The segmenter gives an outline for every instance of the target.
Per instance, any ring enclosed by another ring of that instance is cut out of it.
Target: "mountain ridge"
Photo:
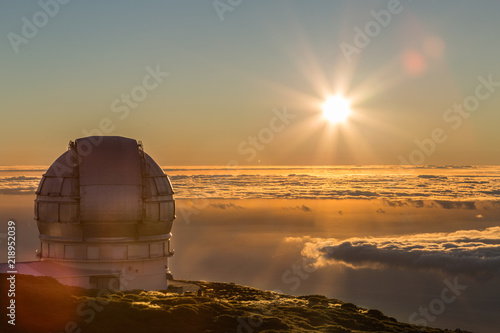
[[[353,304],[319,295],[293,296],[230,283],[218,282],[176,280],[173,287],[167,290],[152,291],[136,290],[125,291],[99,290],[64,286],[51,277],[38,277],[26,275],[16,275],[16,326],[9,325],[3,313],[0,328],[2,332],[58,333],[103,332],[201,332],[205,333],[306,332],[352,333],[371,332],[417,333],[467,333],[458,329],[454,331],[434,328],[425,328],[399,322],[378,310],[361,308]],[[9,286],[6,274],[0,274],[0,292],[6,296]],[[7,305],[7,297],[2,297],[1,312],[5,312]],[[199,288],[186,288],[187,284]]]

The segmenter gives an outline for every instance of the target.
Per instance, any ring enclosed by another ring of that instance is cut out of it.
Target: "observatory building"
[[[36,193],[35,208],[35,218],[40,234],[39,261],[17,265],[19,273],[31,274],[31,270],[39,273],[33,275],[51,275],[64,284],[92,288],[110,288],[118,290],[137,289],[157,290],[167,288],[167,278],[171,277],[168,266],[168,258],[173,255],[170,244],[172,226],[175,216],[174,192],[169,178],[152,158],[143,151],[142,144],[133,139],[115,136],[93,136],[70,141],[68,150],[55,161],[43,176]]]

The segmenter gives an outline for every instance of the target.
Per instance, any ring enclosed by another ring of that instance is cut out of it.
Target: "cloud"
[[[242,167],[233,171],[226,168],[188,169],[169,169],[178,199],[210,198],[223,199],[365,199],[405,200],[412,199],[415,206],[421,201],[439,200],[443,202],[448,201],[497,200],[500,195],[496,185],[495,169],[481,170],[474,174],[476,167],[464,166],[432,166],[411,168],[388,167],[332,167],[320,168],[288,167],[271,168],[259,167]],[[452,169],[466,169],[471,171],[465,174]],[[436,170],[429,174],[424,174],[421,170]],[[436,202],[434,208],[443,208]],[[186,170],[192,170],[186,175]]]
[[[395,200],[383,199],[384,204],[385,204],[391,207],[408,207],[423,208],[424,206],[424,201],[422,200],[415,200],[409,199],[399,200]]]
[[[0,194],[9,195],[20,195],[18,194],[27,195],[32,195],[35,193],[36,189],[36,187],[32,187],[34,188],[20,188],[22,189],[16,188],[0,188]]]
[[[0,194],[14,195],[17,194],[34,194],[37,188],[40,181],[41,177],[17,176],[13,176],[9,177],[0,177]]]
[[[305,212],[312,212],[312,209],[309,207],[305,205],[301,205],[303,206],[286,207],[283,207],[283,209],[288,210],[301,210]]]
[[[476,201],[467,201],[445,200],[421,200],[407,199],[395,200],[383,199],[384,204],[391,207],[403,207],[426,208],[434,208],[455,209],[477,210]]]
[[[458,201],[438,200],[433,201],[435,202],[440,206],[445,209],[461,209],[474,210],[476,209],[475,202],[471,201]]]
[[[492,227],[484,230],[463,230],[451,233],[438,233],[418,234],[389,238],[353,238],[345,240],[304,238],[303,256],[315,260],[315,264],[319,267],[331,264],[342,264],[355,269],[363,268],[380,269],[391,268],[429,270],[455,274],[463,274],[474,277],[484,277],[497,276],[500,272],[500,227]]]
[[[482,193],[490,195],[494,195],[495,196],[500,195],[500,189],[493,189],[495,190],[486,191],[482,191]]]
[[[213,207],[219,209],[223,209],[223,210],[232,208],[237,209],[244,209],[244,207],[237,205],[236,205],[233,203],[226,204],[222,203],[217,203],[215,204],[213,203],[208,206]]]
[[[0,166],[0,172],[43,172],[47,170],[49,166]]]
[[[315,168],[291,167],[267,168],[263,167],[239,168],[235,170],[229,170],[224,167],[167,169],[175,189],[177,199],[227,199],[231,200],[242,199],[333,199],[337,200],[350,199],[361,199],[365,200],[380,199],[386,200],[389,205],[405,207],[459,209],[474,209],[474,200],[477,206],[483,206],[477,202],[500,200],[500,195],[496,175],[497,169],[470,170],[467,174],[451,170],[452,168],[467,169],[471,167],[433,166],[422,168],[400,168],[389,166],[385,167],[319,167]],[[41,177],[31,177],[34,173],[28,173],[35,170],[38,174],[42,167],[20,167],[4,169],[0,168],[3,175],[11,175],[15,177],[0,177],[0,193],[9,194],[27,193],[33,194]],[[436,169],[430,174],[424,174],[418,169]],[[25,172],[26,176],[18,176],[12,172]]]
[[[419,175],[418,178],[429,179],[448,180],[447,179],[449,178],[445,176],[431,175]]]
[[[40,181],[41,178],[40,177],[36,177],[18,176],[13,176],[11,177],[1,177],[0,179],[0,183],[18,182],[31,181]]]
[[[302,210],[305,212],[312,212],[312,211],[308,206],[302,205],[302,206],[298,208]]]

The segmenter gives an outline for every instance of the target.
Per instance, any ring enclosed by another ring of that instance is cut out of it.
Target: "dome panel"
[[[61,196],[64,197],[78,197],[79,195],[79,187],[78,178],[76,177],[65,177],[62,184],[61,191]]]
[[[142,174],[140,157],[136,140],[119,137],[104,137],[99,144],[94,146],[87,152],[83,155],[79,164],[80,186],[99,185],[99,186],[112,185],[129,185],[142,186]],[[76,147],[79,152],[82,147],[86,147],[99,140],[95,137],[76,139]]]
[[[56,196],[60,196],[62,182],[64,178],[50,177],[46,177],[44,181],[44,185],[43,186],[40,190],[40,195],[55,197]]]
[[[123,185],[119,186],[81,186],[80,189],[81,198],[80,203],[80,213],[82,222],[90,221],[95,222],[101,221],[104,222],[140,222],[142,219],[142,188],[137,186],[130,186]]]
[[[78,214],[78,206],[75,204],[60,204],[59,209],[59,221],[61,222],[74,223],[79,221]]]
[[[70,177],[76,175],[76,171],[78,164],[78,155],[74,149],[71,149],[61,155],[49,168],[45,174],[46,176],[59,177]]]
[[[146,153],[144,153],[146,163],[148,164],[149,168],[148,173],[152,176],[164,176],[165,174],[160,166]]]
[[[124,222],[129,221],[141,222],[142,216],[142,174],[140,157],[136,140],[117,137],[106,137],[106,139],[101,138],[99,144],[88,151],[79,164],[80,186],[80,208],[82,221]],[[99,142],[95,136],[76,140],[77,151],[82,146],[91,146],[92,142]]]
[[[158,194],[161,195],[172,195],[173,193],[173,191],[169,181],[166,177],[167,176],[162,176],[160,177],[154,177],[157,190]]]

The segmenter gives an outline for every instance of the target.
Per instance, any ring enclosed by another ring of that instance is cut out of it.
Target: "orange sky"
[[[119,135],[142,140],[147,151],[163,165],[224,165],[232,161],[245,165],[400,164],[403,159],[413,164],[499,164],[500,158],[498,130],[500,95],[497,91],[500,79],[497,12],[500,8],[499,2],[442,1],[438,3],[403,2],[396,8],[389,8],[388,3],[339,1],[310,4],[294,1],[250,1],[221,15],[211,4],[194,1],[131,4],[92,1],[61,6],[56,14],[30,34],[26,21],[32,22],[36,13],[44,10],[37,2],[0,4],[0,30],[3,36],[0,60],[3,69],[1,82],[2,120],[0,127],[0,165],[48,165],[65,149],[69,140],[93,134]],[[351,100],[352,114],[345,123],[333,127],[321,117],[321,105],[328,96],[342,93]],[[276,110],[286,110],[290,118],[276,120]],[[441,130],[438,141],[432,136],[435,129]]]

